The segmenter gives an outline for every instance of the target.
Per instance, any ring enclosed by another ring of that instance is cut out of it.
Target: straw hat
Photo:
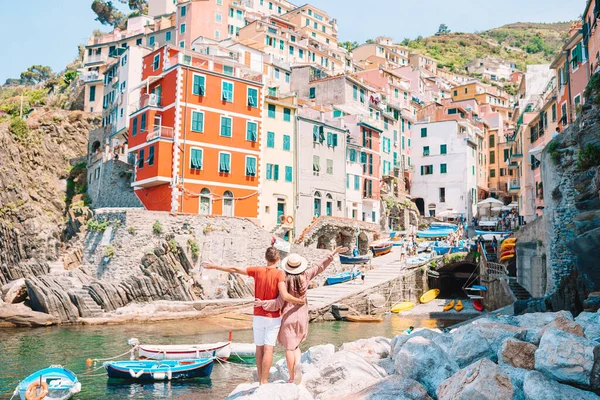
[[[287,257],[283,259],[282,264],[282,269],[289,274],[296,275],[300,274],[306,270],[308,263],[306,259],[298,254],[292,253]]]

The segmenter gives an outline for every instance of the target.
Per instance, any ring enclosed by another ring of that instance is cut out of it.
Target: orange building
[[[141,99],[130,116],[129,135],[129,151],[136,156],[135,178],[133,184],[136,195],[148,210],[169,211],[173,213],[212,214],[241,217],[257,218],[259,210],[259,171],[261,120],[263,97],[262,75],[253,74],[242,65],[229,58],[212,57],[169,46],[165,46],[144,57],[142,72],[143,86]]]
[[[598,17],[600,17],[600,1],[596,0],[588,0],[583,15],[583,25],[582,29],[583,37],[583,41],[586,46],[589,60],[589,70],[590,76],[595,73],[600,65],[600,30],[598,26]]]

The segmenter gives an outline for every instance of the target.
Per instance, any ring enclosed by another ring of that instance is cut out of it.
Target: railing
[[[105,62],[107,58],[107,56],[103,54],[93,54],[85,57],[85,64],[103,62]]]
[[[209,71],[215,71],[215,64],[219,65],[232,67],[233,71],[231,76],[259,83],[263,83],[263,75],[252,71],[237,63],[237,57],[234,53],[233,57],[228,55],[230,61],[229,63],[225,62],[223,57],[217,58],[211,55],[187,54],[181,51],[165,60],[165,70],[178,64],[203,69]]]
[[[149,94],[145,94],[141,95],[139,101],[134,102],[130,104],[131,113],[134,113],[143,108],[148,107],[162,107],[162,98],[156,94],[151,93]]]
[[[80,78],[84,83],[89,82],[102,80],[98,71],[88,71],[86,72],[85,72],[80,75]]]
[[[514,180],[509,181],[509,190],[519,190],[520,188],[520,181],[516,179],[512,179]]]
[[[160,126],[154,126],[148,133],[146,138],[147,142],[149,142],[158,139],[162,139],[173,140],[174,136],[174,131],[172,127]]]

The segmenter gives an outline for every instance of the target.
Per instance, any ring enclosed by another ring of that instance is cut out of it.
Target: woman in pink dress
[[[301,356],[300,345],[307,337],[309,320],[307,303],[300,305],[284,302],[280,295],[279,299],[263,301],[256,298],[255,305],[261,306],[268,311],[273,311],[281,309],[281,327],[277,339],[286,350],[286,360],[290,377],[289,382],[300,384],[302,379],[300,362]],[[282,261],[282,268],[286,273],[286,282],[289,293],[298,298],[305,298],[310,281],[325,270],[333,260],[336,254],[348,252],[348,247],[338,247],[319,263],[309,269],[306,259],[297,254],[291,254]]]

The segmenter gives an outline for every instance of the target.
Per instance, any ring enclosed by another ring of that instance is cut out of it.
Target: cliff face
[[[99,121],[96,116],[77,111],[62,111],[34,112],[27,121],[28,131],[17,134],[10,131],[8,123],[0,125],[0,226],[0,264],[15,265],[19,262],[27,259],[48,260],[57,258],[61,245],[62,234],[65,224],[65,212],[68,201],[75,190],[73,182],[68,179],[74,165],[82,161],[86,153],[88,132],[97,126]],[[85,174],[76,185],[85,185]]]

